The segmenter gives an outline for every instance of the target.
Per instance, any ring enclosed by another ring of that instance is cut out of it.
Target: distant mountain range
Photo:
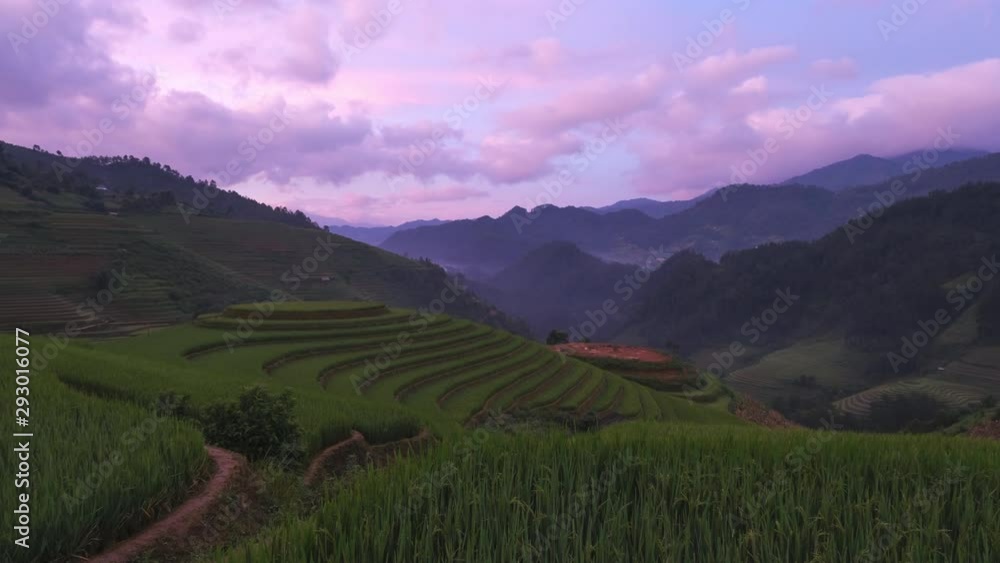
[[[593,207],[583,207],[587,210],[602,214],[625,210],[637,210],[653,218],[662,218],[679,212],[689,208],[697,203],[697,199],[681,201],[659,201],[646,198],[637,198],[635,199],[623,200],[607,206],[597,208]]]
[[[690,249],[714,260],[729,251],[788,240],[809,240],[819,237],[848,220],[880,205],[877,194],[897,200],[926,195],[934,190],[950,190],[972,181],[1000,181],[1000,157],[999,153],[897,176],[875,184],[832,191],[827,189],[797,185],[761,186],[732,186],[716,191],[685,210],[657,219],[635,209],[599,213],[585,208],[545,206],[530,211],[517,206],[499,218],[484,217],[396,232],[381,245],[384,249],[414,257],[425,257],[484,280],[512,265],[533,250],[550,242],[563,241],[573,243],[582,251],[607,261],[635,264],[643,263],[651,248],[664,247],[667,255]]]
[[[643,251],[628,240],[628,234],[638,228],[652,225],[659,221],[635,210],[625,210],[602,214],[576,207],[561,208],[549,205],[537,208],[530,212],[522,207],[516,207],[498,218],[484,217],[472,220],[462,220],[432,227],[422,227],[393,234],[381,246],[390,251],[413,257],[426,257],[446,267],[458,269],[481,279],[494,275],[544,244],[557,241],[571,242],[587,252],[608,259],[619,257],[619,261],[626,262],[626,256]]]
[[[344,223],[327,225],[329,231],[358,241],[377,246],[381,244],[392,235],[397,232],[420,227],[441,225],[448,222],[443,220],[434,219],[430,220],[416,220],[393,226],[357,226]]]
[[[797,184],[820,187],[834,191],[855,187],[881,183],[896,176],[911,174],[921,166],[940,167],[988,154],[987,152],[973,149],[953,149],[944,151],[935,151],[925,156],[921,150],[890,158],[880,158],[865,153],[809,172],[782,182],[783,185]]]

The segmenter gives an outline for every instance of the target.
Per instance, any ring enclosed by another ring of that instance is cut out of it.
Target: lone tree
[[[546,339],[546,345],[552,345],[565,344],[569,342],[569,337],[568,333],[553,329],[549,334]]]

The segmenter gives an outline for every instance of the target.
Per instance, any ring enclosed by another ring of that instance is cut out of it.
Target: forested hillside
[[[277,222],[297,227],[314,228],[319,227],[300,211],[266,205],[216,185],[214,181],[197,180],[174,169],[168,165],[129,155],[74,158],[46,152],[38,148],[30,149],[0,142],[0,186],[12,187],[22,197],[41,207],[60,209],[84,209],[93,211],[120,210],[157,211],[166,207],[188,217],[201,215]]]
[[[995,269],[995,258],[1000,252],[1000,184],[977,184],[950,193],[938,192],[928,197],[905,201],[891,208],[853,240],[840,228],[813,242],[789,242],[729,253],[716,263],[687,251],[672,257],[652,276],[629,311],[634,321],[624,334],[659,346],[668,341],[680,344],[685,351],[726,350],[734,340],[757,350],[775,349],[799,339],[834,334],[842,335],[851,348],[871,354],[868,369],[873,374],[894,374],[886,354],[901,348],[901,339],[920,329],[918,323],[934,318],[940,308],[948,311],[952,320],[975,303],[979,305],[978,338],[985,340],[997,338],[998,284],[985,280]],[[767,309],[780,290],[799,297],[764,330],[747,326]],[[981,272],[985,274],[977,292],[955,285]],[[901,374],[919,368],[919,357],[899,367]]]

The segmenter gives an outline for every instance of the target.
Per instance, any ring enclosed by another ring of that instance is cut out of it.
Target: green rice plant
[[[18,462],[14,449],[24,439],[30,440],[29,489],[15,489],[10,482],[0,489],[0,502],[4,507],[0,524],[10,534],[13,528],[13,511],[19,504],[16,494],[29,493],[30,527],[29,550],[15,546],[11,537],[0,548],[0,561],[52,561],[64,556],[94,553],[150,524],[185,499],[192,484],[211,470],[200,433],[193,425],[142,406],[98,399],[72,390],[57,380],[52,369],[31,371],[29,387],[30,411],[29,426],[19,430],[35,434],[30,438],[13,437],[7,432],[0,455],[0,464],[12,478]],[[0,365],[14,367],[14,339],[0,337]],[[13,375],[0,378],[0,394],[13,402],[15,381]],[[90,365],[79,368],[99,378],[100,372]],[[152,404],[157,397],[150,393],[146,405]]]
[[[231,318],[248,318],[255,315],[265,318],[277,320],[312,320],[364,318],[388,314],[389,310],[381,303],[362,301],[324,301],[316,302],[295,301],[271,302],[230,305],[221,313],[222,317]]]
[[[263,318],[260,322],[260,330],[276,331],[283,330],[325,330],[357,328],[379,324],[389,324],[409,319],[413,314],[392,309],[390,313],[373,317],[298,320]],[[230,317],[225,317],[220,314],[207,314],[201,316],[195,321],[197,325],[211,328],[235,330],[250,323],[249,319]]]
[[[656,401],[651,390],[643,386],[639,386],[638,392],[644,419],[650,420],[661,420],[662,414],[660,407]]]
[[[590,372],[591,375],[584,384],[576,388],[557,405],[559,409],[570,410],[575,410],[581,406],[584,402],[602,386],[607,375],[606,373],[594,370]]]
[[[618,425],[598,434],[491,436],[471,450],[450,442],[419,458],[401,461],[388,469],[367,471],[329,497],[313,518],[284,524],[248,544],[213,553],[210,560],[237,563],[271,562],[438,561],[665,562],[879,561],[892,562],[993,561],[1000,559],[1000,480],[1000,444],[939,437],[887,436],[638,423]]]
[[[575,390],[584,385],[592,378],[596,370],[581,362],[574,360],[569,360],[573,365],[573,371],[570,377],[565,378],[557,384],[539,393],[531,399],[525,402],[524,406],[529,408],[534,407],[540,407],[553,404],[557,402],[566,395],[574,392]]]

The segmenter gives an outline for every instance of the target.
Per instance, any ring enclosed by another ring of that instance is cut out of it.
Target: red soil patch
[[[981,423],[969,430],[968,434],[973,437],[1000,440],[1000,420],[994,420]]]
[[[551,346],[553,350],[572,356],[585,357],[602,357],[655,363],[671,361],[671,357],[658,351],[645,347],[603,343],[571,343]]]
[[[225,492],[234,482],[247,465],[246,459],[237,453],[208,445],[206,449],[216,466],[215,473],[203,489],[165,517],[142,532],[117,544],[101,554],[87,560],[91,563],[124,563],[135,560],[141,555],[159,546],[167,546],[171,543],[179,544],[197,527],[219,503]]]

